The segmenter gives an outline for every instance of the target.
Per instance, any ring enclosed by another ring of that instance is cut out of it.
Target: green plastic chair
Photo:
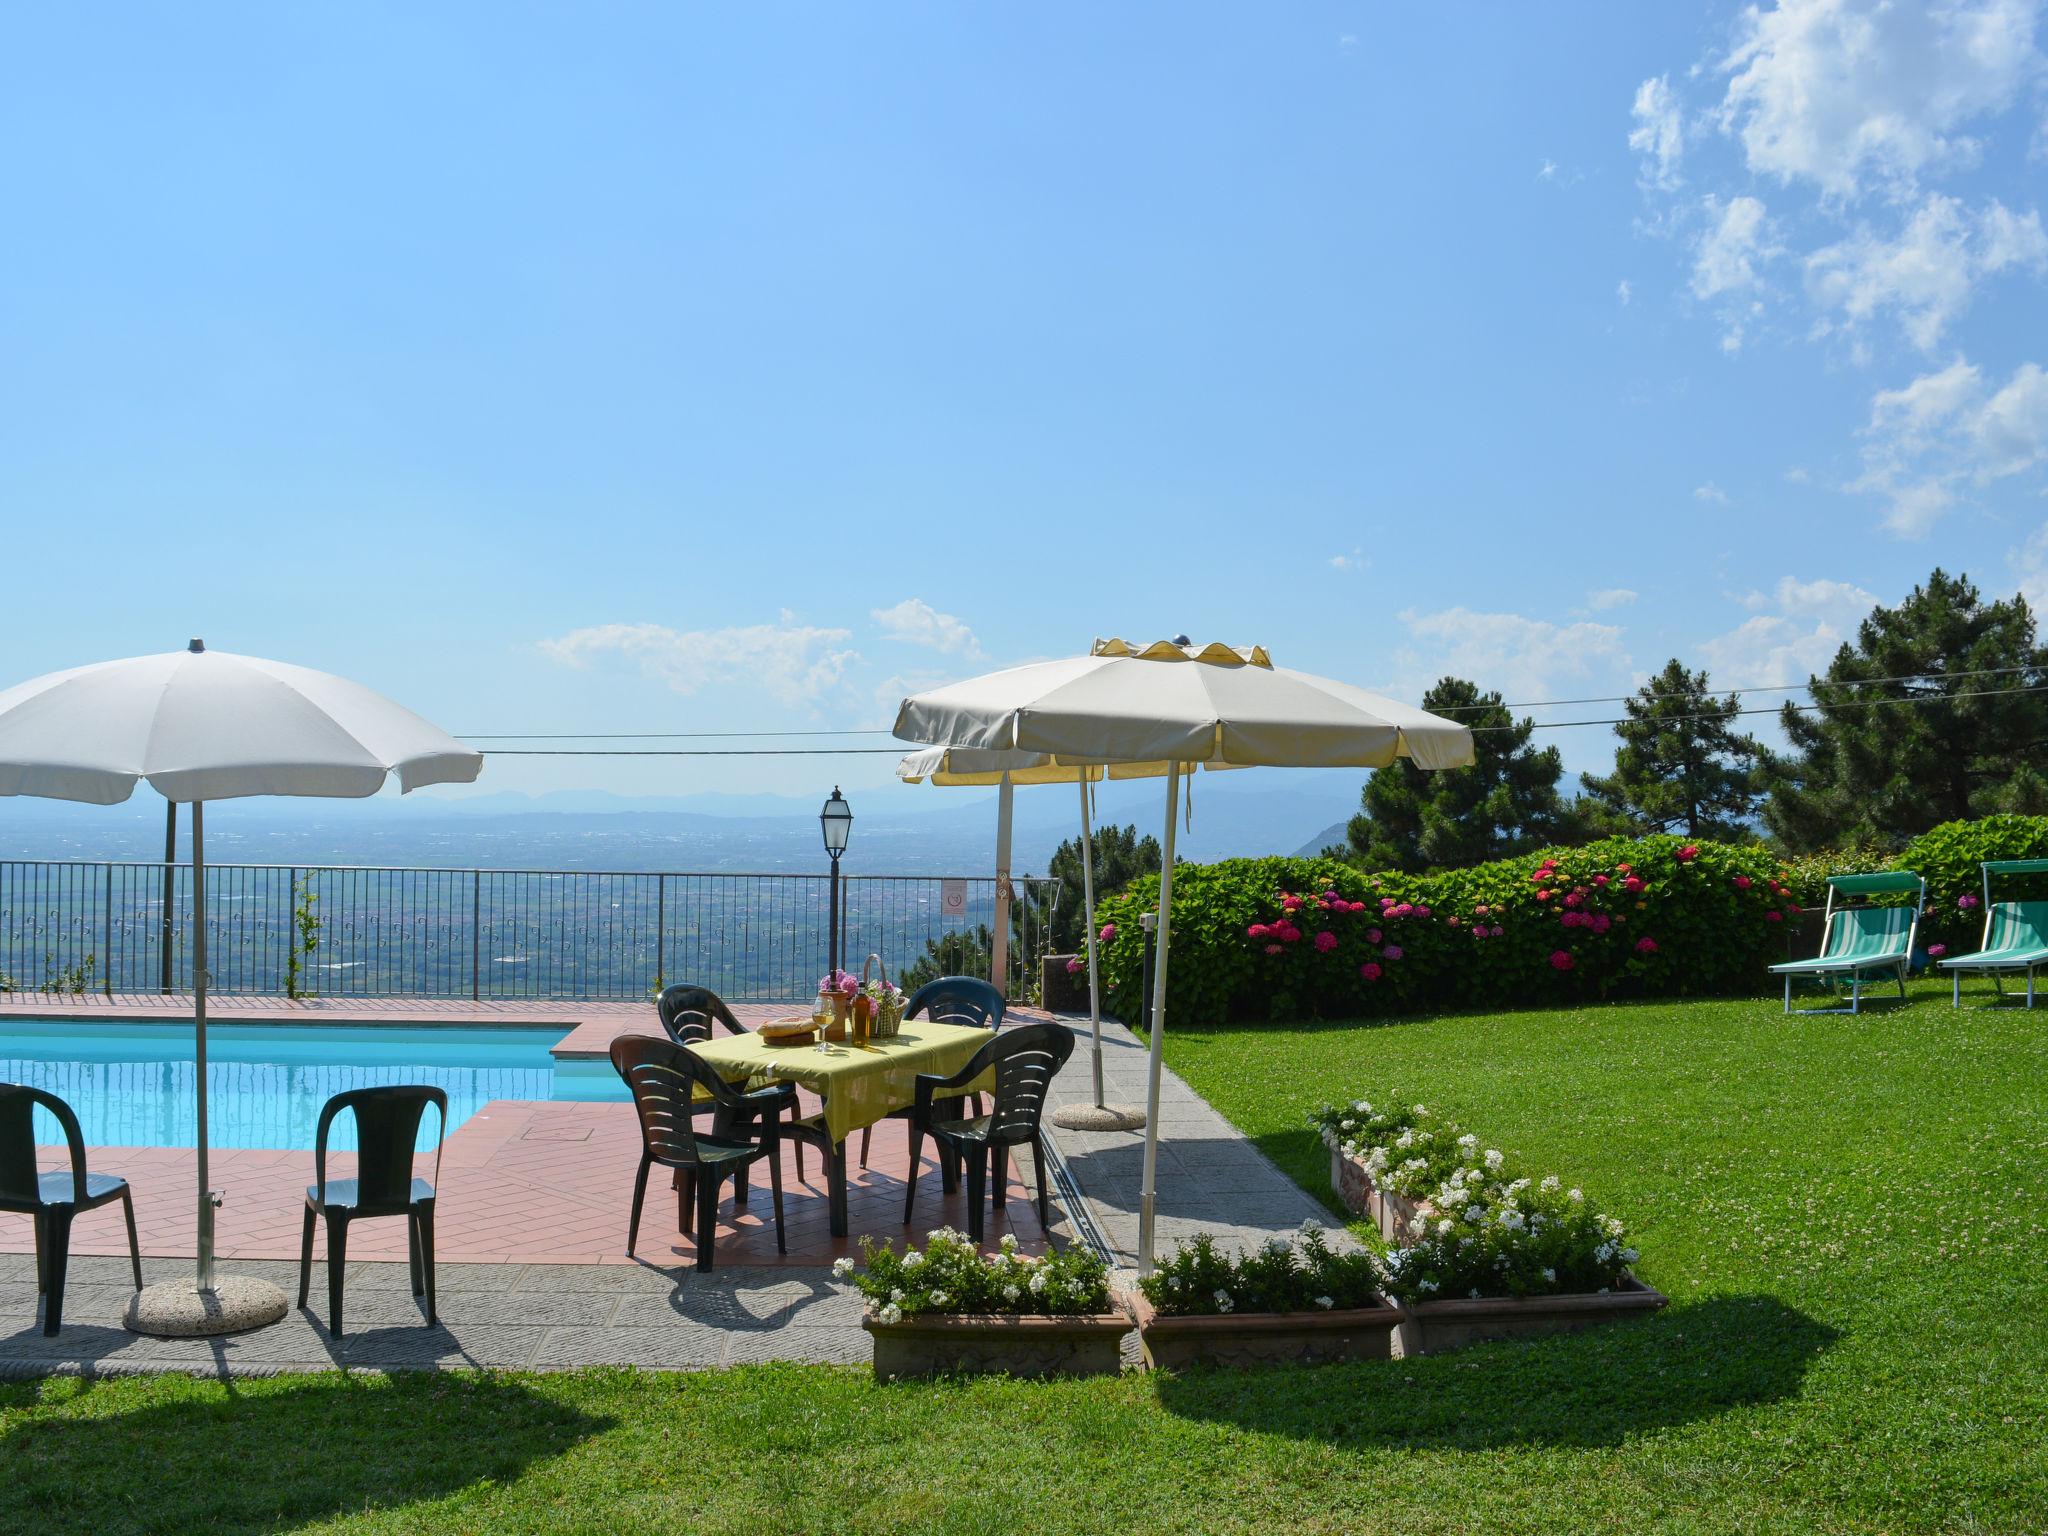
[[[1960,982],[1965,973],[1990,975],[2000,1004],[2005,1000],[2001,977],[2018,973],[2026,978],[2026,1007],[2034,1007],[2037,968],[2048,965],[2048,900],[1992,902],[1991,895],[1993,875],[2048,874],[2048,859],[1986,861],[1982,866],[1986,920],[1979,952],[1941,960],[1940,965],[1951,972],[1953,982],[1952,1007],[1960,1008]]]
[[[1925,880],[1911,870],[1879,873],[1829,876],[1822,952],[1814,959],[1779,963],[1769,969],[1785,977],[1785,1013],[1859,1013],[1862,986],[1889,974],[1898,986],[1902,1000],[1925,897]],[[1792,986],[1799,977],[1817,980],[1836,997],[1845,986],[1851,999],[1848,1007],[1792,1009]],[[1912,904],[1881,906],[1837,906],[1837,898],[1912,894]]]

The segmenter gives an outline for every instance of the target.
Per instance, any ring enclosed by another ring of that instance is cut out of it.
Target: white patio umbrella
[[[1088,655],[1002,670],[904,700],[894,730],[899,739],[956,748],[1037,753],[1062,766],[1166,763],[1167,792],[1149,1048],[1146,1140],[1141,1194],[1139,1260],[1146,1271],[1153,1265],[1158,1118],[1169,957],[1174,840],[1181,774],[1196,765],[1382,767],[1404,756],[1431,770],[1467,766],[1474,760],[1470,728],[1344,683],[1275,667],[1264,649],[1168,642],[1139,646],[1115,639],[1097,641]]]
[[[196,1284],[150,1286],[131,1303],[127,1322],[140,1331],[195,1335],[226,1332],[274,1321],[285,1313],[284,1294],[265,1283],[215,1274],[214,1213],[219,1197],[209,1189],[206,1030],[207,972],[203,801],[262,795],[358,798],[374,795],[394,773],[402,792],[432,784],[473,782],[481,769],[481,755],[395,703],[342,678],[292,665],[206,650],[195,638],[185,651],[120,660],[48,674],[0,692],[0,792],[112,805],[127,799],[141,780],[172,801],[191,804],[198,1205]]]

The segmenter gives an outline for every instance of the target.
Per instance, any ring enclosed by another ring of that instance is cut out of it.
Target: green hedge
[[[1511,1006],[1633,995],[1733,991],[1759,986],[1765,965],[1786,955],[1786,919],[1795,909],[1780,861],[1766,849],[1661,837],[1621,838],[1454,871],[1368,875],[1330,859],[1268,858],[1176,867],[1168,1002],[1174,1016],[1192,1023],[1247,1018],[1349,1017],[1444,1007]],[[1124,1019],[1139,1018],[1142,954],[1138,914],[1157,904],[1157,877],[1145,877],[1101,906],[1102,921],[1114,931],[1103,952],[1110,1006]]]
[[[1510,1006],[1640,995],[1734,992],[1762,986],[1766,964],[1787,957],[1787,921],[1800,906],[1822,906],[1827,874],[1909,868],[1930,884],[1921,939],[1963,954],[1975,949],[1982,930],[1980,863],[1989,859],[2048,857],[2048,817],[2002,815],[1934,827],[1899,853],[1856,848],[1784,860],[1758,844],[1731,845],[1666,836],[1616,839],[1458,870],[1370,875],[1323,857],[1244,859],[1176,867],[1168,1004],[1176,1017],[1194,1023],[1229,1019],[1351,1017],[1452,1007]],[[1124,1019],[1141,1017],[1141,913],[1156,906],[1158,877],[1147,875],[1101,905],[1100,918],[1112,932],[1102,949],[1108,1003]],[[2012,880],[1994,895],[2048,899],[2048,875]]]
[[[1928,881],[1927,904],[1920,935],[1922,943],[1945,943],[1954,954],[1977,950],[1983,931],[1981,863],[1992,860],[2048,857],[2048,817],[1996,815],[1974,820],[1943,823],[1914,839],[1891,867],[1913,869]],[[1993,900],[2048,898],[2048,876],[2011,876],[1994,883]]]

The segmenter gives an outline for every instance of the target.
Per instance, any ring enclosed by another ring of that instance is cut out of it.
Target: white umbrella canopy
[[[1148,1060],[1148,1089],[1138,1257],[1142,1270],[1153,1266],[1158,1122],[1168,968],[1176,806],[1181,773],[1193,766],[1383,767],[1405,757],[1430,770],[1469,766],[1474,760],[1470,728],[1342,682],[1275,667],[1264,647],[1196,646],[1182,639],[1142,645],[1111,639],[1096,641],[1088,655],[998,671],[903,700],[894,731],[900,739],[960,749],[1035,753],[1063,766],[1106,765],[1112,777],[1146,774],[1166,765],[1167,788]]]
[[[198,641],[185,651],[120,660],[52,673],[0,691],[0,792],[103,804],[124,802],[142,780],[172,801],[191,802],[264,795],[358,798],[376,794],[395,773],[403,790],[477,778],[482,757],[417,715],[354,682],[303,667],[204,649]]]
[[[1461,725],[1351,685],[1273,666],[1265,649],[1159,642],[1140,648],[1120,640],[1097,641],[1089,655],[1001,670],[904,700],[894,730],[900,739],[962,748],[1015,749],[1046,754],[1059,763],[1131,764],[1113,777],[1133,776],[1149,763],[1292,766],[1384,766],[1404,756],[1427,768],[1461,767],[1472,761],[1470,731]]]
[[[150,1331],[196,1334],[225,1332],[282,1317],[284,1295],[262,1283],[215,1276],[213,1213],[218,1198],[209,1190],[206,1041],[207,973],[203,801],[262,795],[361,798],[376,794],[394,774],[403,792],[435,783],[471,783],[481,771],[482,756],[412,712],[346,679],[288,664],[207,650],[195,639],[185,651],[113,661],[44,675],[0,692],[0,793],[108,804],[124,802],[143,781],[173,802],[191,803],[194,928],[194,999],[199,1207],[197,1286],[151,1286],[130,1305],[129,1324]]]

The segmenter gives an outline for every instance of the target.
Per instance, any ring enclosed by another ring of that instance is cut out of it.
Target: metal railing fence
[[[664,873],[208,864],[206,921],[212,986],[218,992],[269,995],[502,999],[591,999],[648,996],[660,983],[689,980],[741,1001],[807,997],[827,965],[829,882],[827,874]],[[45,994],[183,992],[191,987],[191,867],[149,862],[0,861],[0,991]],[[993,877],[850,875],[842,877],[844,952],[853,970],[873,950],[896,977],[949,937],[981,954],[996,911]],[[1029,997],[1046,937],[1031,896],[1056,906],[1060,881],[1015,877],[1008,992]]]

